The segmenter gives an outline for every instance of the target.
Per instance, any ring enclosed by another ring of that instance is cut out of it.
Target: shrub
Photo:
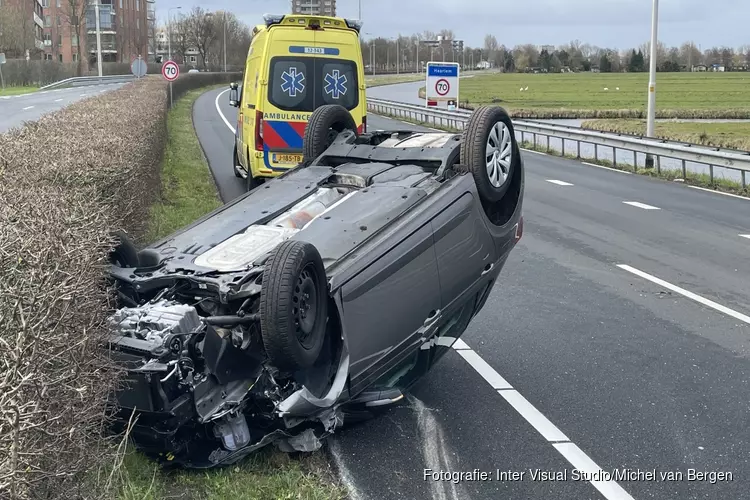
[[[100,346],[107,331],[106,318],[113,304],[106,280],[107,255],[113,244],[112,232],[124,228],[138,241],[145,233],[151,203],[159,193],[159,169],[166,138],[167,84],[159,77],[145,79],[73,105],[0,136],[0,498],[88,498],[105,496],[106,477],[92,480],[102,465],[112,463],[114,448],[104,432],[106,400],[120,377]],[[176,91],[204,85],[207,78],[190,75],[175,82]]]

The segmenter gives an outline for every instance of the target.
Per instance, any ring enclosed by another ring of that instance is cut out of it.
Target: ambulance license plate
[[[300,164],[303,160],[303,156],[299,154],[281,154],[273,153],[272,156],[272,160],[274,163],[293,164]]]

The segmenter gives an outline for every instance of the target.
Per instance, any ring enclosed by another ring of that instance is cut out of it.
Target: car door
[[[475,287],[486,273],[492,270],[497,258],[495,245],[479,211],[482,210],[481,204],[470,191],[465,191],[432,220],[436,254],[441,290],[441,306],[443,310],[443,321],[450,321],[452,315],[460,313],[461,306],[475,295]]]
[[[426,332],[440,315],[440,285],[431,224],[427,222],[345,284],[342,289],[343,320],[349,346],[350,358],[351,390],[355,392],[395,365],[411,352],[418,349]]]

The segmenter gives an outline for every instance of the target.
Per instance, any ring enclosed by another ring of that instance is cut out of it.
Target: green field
[[[673,122],[655,122],[655,135],[660,138],[678,140],[692,143],[750,151],[750,122],[721,122],[717,123],[695,122]],[[645,135],[647,121],[634,119],[599,119],[584,121],[581,127],[599,131],[641,135]]]
[[[497,73],[462,79],[460,86],[460,100],[463,106],[473,107],[484,104],[497,104],[509,110],[513,117],[524,118],[645,118],[647,106],[648,73],[583,73],[537,74]],[[750,118],[750,72],[731,72],[727,73],[657,73],[656,118]]]

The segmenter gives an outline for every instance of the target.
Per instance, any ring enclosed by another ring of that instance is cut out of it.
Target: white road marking
[[[50,91],[46,91],[46,90],[44,91],[40,91],[39,94],[45,94],[49,92]]]
[[[695,186],[689,185],[688,187],[716,194],[719,194],[732,197],[750,202],[750,198],[743,196],[734,194],[706,188]]]
[[[98,92],[102,93],[107,91],[109,89],[102,89]]]
[[[551,179],[547,179],[547,182],[562,186],[573,186],[573,184],[569,183],[564,181]]]
[[[745,238],[750,239],[750,234],[741,234],[738,236]]]
[[[588,456],[559,429],[540,412],[462,340],[458,339],[453,345],[453,349],[469,363],[510,405],[566,459],[576,468],[591,474],[589,482],[608,500],[635,500],[617,482],[613,480]]]
[[[668,289],[680,294],[708,307],[712,308],[736,319],[744,322],[750,325],[750,316],[746,315],[701,296],[649,274],[628,265],[618,264],[617,267],[627,271]]]
[[[507,390],[498,392],[520,414],[548,441],[553,442],[569,442],[570,440],[564,433],[551,422],[529,402],[516,390]]]
[[[524,151],[533,153],[541,155],[547,155],[547,153],[534,150],[524,148],[520,148]]]
[[[466,350],[458,350],[459,355],[465,359],[490,385],[494,389],[498,390],[503,389],[512,389],[512,386],[474,351],[470,349]]]
[[[57,99],[53,102],[59,102],[63,100],[62,98],[58,98],[60,99]]]
[[[34,105],[30,106],[29,106],[22,108],[24,111],[27,110],[34,108]]]
[[[647,210],[660,210],[660,208],[649,205],[643,203],[631,201],[623,201],[623,203],[629,205]]]
[[[615,481],[606,479],[609,473],[603,473],[597,464],[592,461],[578,446],[573,443],[555,443],[553,445],[577,470],[586,474],[586,477],[592,477],[591,483],[605,498],[614,500],[629,499],[633,498],[620,486]],[[604,479],[598,479],[598,477],[604,477]]]
[[[231,89],[226,89],[218,94],[215,101],[215,106],[217,111],[224,122],[227,126],[232,132],[234,134],[236,134],[236,130],[227,119],[222,112],[219,105],[219,100],[221,96]]]
[[[79,95],[82,97],[88,95],[85,93],[83,93]]]
[[[585,165],[608,170],[620,173],[632,175],[632,172],[621,170],[614,168],[587,162],[580,162]]]

